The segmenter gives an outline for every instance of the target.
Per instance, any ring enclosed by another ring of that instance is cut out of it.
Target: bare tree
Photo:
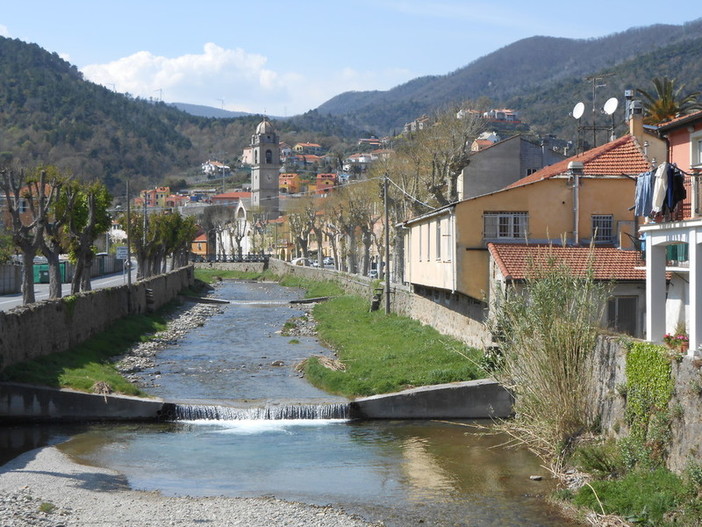
[[[45,173],[41,172],[38,177],[27,177],[23,170],[4,169],[0,174],[0,185],[5,195],[12,228],[12,240],[22,253],[23,268],[22,281],[23,304],[27,304],[35,302],[34,281],[33,272],[34,258],[43,239],[46,221],[51,207],[55,199],[56,187],[53,181],[47,182]]]

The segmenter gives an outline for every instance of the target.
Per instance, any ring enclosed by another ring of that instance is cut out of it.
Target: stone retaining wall
[[[673,471],[679,473],[683,471],[691,459],[699,464],[699,457],[702,451],[702,360],[685,356],[678,362],[673,360],[671,374],[674,387],[674,394],[669,404],[670,412],[672,416],[671,435],[667,465]],[[626,436],[629,432],[625,416],[626,396],[622,388],[626,383],[626,345],[620,337],[601,336],[599,340],[593,357],[595,369],[593,392],[593,396],[597,404],[596,410],[601,419],[601,427],[604,432],[615,437]]]
[[[47,300],[16,308],[6,312],[0,312],[0,368],[56,352],[65,351],[104,330],[117,320],[131,313],[141,313],[161,307],[173,299],[184,289],[194,283],[193,267],[189,266],[174,271],[132,284],[131,289],[126,285],[99,289],[56,300]]]

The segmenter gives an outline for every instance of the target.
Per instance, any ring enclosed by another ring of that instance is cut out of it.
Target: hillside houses
[[[645,275],[639,267],[644,266],[635,242],[636,222],[629,197],[635,193],[635,175],[652,169],[651,162],[644,152],[643,141],[648,139],[630,134],[579,155],[559,161],[523,177],[499,190],[468,198],[401,224],[406,229],[404,279],[418,294],[432,298],[481,322],[488,315],[495,289],[518,283],[524,276],[524,261],[559,246],[558,257],[565,262],[582,261],[583,248],[593,245],[594,258],[606,279],[614,279],[617,283],[607,321],[611,327],[638,336],[644,335]],[[484,334],[476,338],[476,345],[489,343],[492,336]],[[640,130],[632,124],[631,131]]]

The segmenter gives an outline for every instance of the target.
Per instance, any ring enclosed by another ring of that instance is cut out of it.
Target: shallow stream
[[[490,433],[490,423],[419,421],[348,421],[336,419],[312,419],[290,420],[237,419],[233,420],[196,420],[150,425],[98,425],[77,431],[61,449],[87,463],[109,467],[125,474],[133,488],[160,491],[165,494],[199,496],[221,495],[242,497],[271,495],[279,498],[322,505],[331,504],[359,514],[369,520],[383,520],[387,526],[427,525],[446,526],[561,526],[570,524],[542,498],[554,487],[537,459],[524,450],[504,448],[506,437]],[[240,406],[337,403],[344,400],[324,393],[307,384],[294,370],[294,364],[311,354],[330,354],[312,337],[285,337],[278,333],[288,319],[303,313],[284,302],[296,297],[300,293],[272,284],[225,282],[218,287],[217,296],[232,301],[202,327],[190,332],[180,343],[159,353],[158,366],[146,374],[155,379],[148,391],[169,401]],[[531,481],[532,474],[544,476],[543,481]]]

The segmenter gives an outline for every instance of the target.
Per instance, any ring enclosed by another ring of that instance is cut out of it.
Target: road
[[[122,285],[127,283],[127,277],[126,273],[119,272],[114,274],[106,275],[97,278],[93,278],[91,282],[93,290],[106,287],[112,287]],[[15,307],[22,305],[22,293],[0,296],[0,311],[7,311]],[[49,284],[35,284],[35,297],[37,302],[49,298]],[[62,295],[65,296],[70,294],[71,283],[62,284]],[[132,281],[136,282],[136,269],[132,269]]]

